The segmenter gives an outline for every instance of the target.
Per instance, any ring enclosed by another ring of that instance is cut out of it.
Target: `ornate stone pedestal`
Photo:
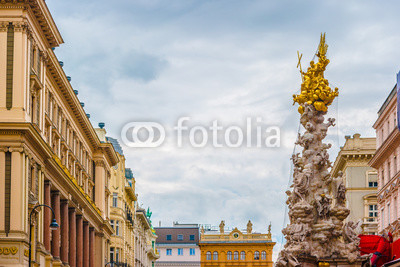
[[[349,263],[347,259],[324,259],[316,260],[315,258],[307,257],[299,257],[298,259],[301,264],[300,266],[305,267],[347,267],[366,266],[367,260],[363,260],[359,259],[352,263]]]

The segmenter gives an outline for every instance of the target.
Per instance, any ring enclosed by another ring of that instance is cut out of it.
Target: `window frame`
[[[216,261],[218,260],[219,255],[217,251],[214,251],[212,254],[212,259]]]

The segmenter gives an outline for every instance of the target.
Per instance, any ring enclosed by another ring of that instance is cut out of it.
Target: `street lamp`
[[[53,219],[50,225],[50,229],[52,230],[56,230],[60,227],[59,226],[55,218],[55,214],[53,209],[49,206],[45,204],[39,204],[41,205],[36,205],[32,210],[29,215],[29,228],[30,226],[29,233],[29,267],[31,267],[31,244],[32,230],[31,217],[33,213],[33,211],[39,207],[46,207],[50,209],[52,211],[53,215]]]

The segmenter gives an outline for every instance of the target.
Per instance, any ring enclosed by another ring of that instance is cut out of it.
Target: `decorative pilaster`
[[[76,267],[76,209],[74,208],[69,208],[69,263],[70,267]]]
[[[76,262],[76,267],[83,267],[83,216],[81,215],[77,215],[76,218]]]
[[[51,253],[55,259],[59,259],[60,255],[60,228],[57,228],[57,230],[53,230],[52,232]],[[51,195],[52,209],[53,209],[55,214],[55,218],[57,222],[60,222],[60,192],[58,191],[53,191]]]
[[[69,216],[68,205],[68,201],[67,199],[63,199],[62,201],[61,199],[61,246],[60,257],[63,264],[67,264],[69,260],[68,257],[69,236]]]

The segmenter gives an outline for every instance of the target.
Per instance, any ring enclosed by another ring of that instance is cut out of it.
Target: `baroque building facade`
[[[0,266],[27,266],[29,253],[28,243],[32,243],[31,260],[35,266],[102,266],[107,258],[108,241],[113,231],[109,222],[108,185],[111,175],[111,166],[117,165],[118,157],[110,143],[101,143],[53,50],[63,41],[44,0],[22,0],[12,1],[6,0],[0,2],[0,45],[2,52],[0,56],[0,156],[0,252]],[[53,216],[50,209],[44,207],[32,209],[39,204],[49,205],[54,211],[56,220],[60,227],[52,232],[49,226]],[[31,218],[32,226],[28,225]]]
[[[377,219],[378,214],[377,205],[377,171],[368,165],[375,152],[376,146],[376,138],[361,138],[359,133],[352,136],[354,137],[346,136],[346,141],[343,147],[341,147],[331,171],[331,177],[337,177],[341,171],[346,190],[346,207],[351,211],[346,220],[355,222],[362,221],[361,225],[363,234],[377,234],[378,230],[377,228],[378,224]]]
[[[273,249],[275,242],[272,242],[271,235],[271,227],[270,225],[267,234],[252,232],[252,224],[249,220],[246,231],[242,231],[236,228],[229,232],[225,233],[225,224],[223,220],[220,225],[220,231],[201,229],[200,240],[199,244],[201,252],[201,267],[212,266],[244,266],[248,267],[257,266],[273,267],[272,259]]]
[[[370,166],[374,167],[378,172],[378,228],[380,233],[384,231],[391,231],[395,240],[400,237],[399,210],[399,206],[400,192],[399,188],[400,166],[400,132],[397,127],[397,93],[396,86],[391,90],[389,95],[378,112],[378,118],[373,126],[376,132],[377,142],[375,155],[370,162]]]

